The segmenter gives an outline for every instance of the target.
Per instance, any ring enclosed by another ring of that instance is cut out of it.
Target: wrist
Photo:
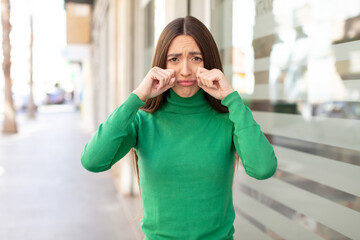
[[[140,99],[141,101],[145,102],[147,100],[146,96],[145,96],[140,92],[136,90],[135,89],[132,93],[136,94]]]
[[[236,91],[235,90],[231,90],[229,91],[228,91],[224,94],[222,99],[221,100],[225,98],[232,93]]]

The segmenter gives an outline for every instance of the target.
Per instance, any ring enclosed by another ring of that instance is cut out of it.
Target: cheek
[[[167,63],[166,65],[166,69],[171,69],[175,70],[175,76],[179,71],[179,67],[176,67],[178,66],[170,63]]]
[[[191,63],[191,66],[190,64],[192,72],[196,74],[198,69],[198,67],[204,67],[204,66],[203,62],[199,63]]]

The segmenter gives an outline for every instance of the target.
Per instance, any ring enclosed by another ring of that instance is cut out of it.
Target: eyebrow
[[[167,57],[172,57],[170,56],[177,57],[182,55],[182,53],[170,53],[172,54],[168,54]],[[189,54],[192,55],[202,55],[201,52],[195,51],[190,51]]]

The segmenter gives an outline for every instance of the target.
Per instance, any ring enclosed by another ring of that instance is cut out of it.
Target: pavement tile
[[[0,239],[9,240],[48,240],[52,239],[67,240],[137,240],[141,235],[137,232],[133,222],[127,219],[126,206],[122,206],[123,203],[132,204],[127,201],[120,201],[109,171],[95,174],[88,172],[81,166],[80,155],[85,143],[89,140],[90,134],[83,128],[79,112],[73,111],[68,106],[64,106],[64,111],[57,112],[49,106],[48,110],[37,114],[36,120],[28,120],[25,114],[17,114],[19,133],[15,135],[0,135]],[[60,110],[62,106],[55,106]]]

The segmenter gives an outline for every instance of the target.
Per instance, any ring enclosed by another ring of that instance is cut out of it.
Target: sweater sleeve
[[[233,140],[236,150],[239,155],[245,170],[248,175],[260,180],[270,178],[276,172],[277,164],[277,159],[272,146],[262,132],[259,126],[253,118],[253,116],[249,108],[245,106],[238,92],[234,91],[227,96],[222,100],[222,104],[229,108],[229,118],[234,124]]]
[[[125,102],[111,113],[111,115],[104,122],[100,124],[98,129],[83,149],[81,156],[81,163],[85,169],[94,172],[99,172],[108,170],[114,164],[127,154],[131,148],[135,146],[137,142],[137,132],[138,126],[137,113],[139,108],[144,105],[144,104],[136,94],[131,93]]]

